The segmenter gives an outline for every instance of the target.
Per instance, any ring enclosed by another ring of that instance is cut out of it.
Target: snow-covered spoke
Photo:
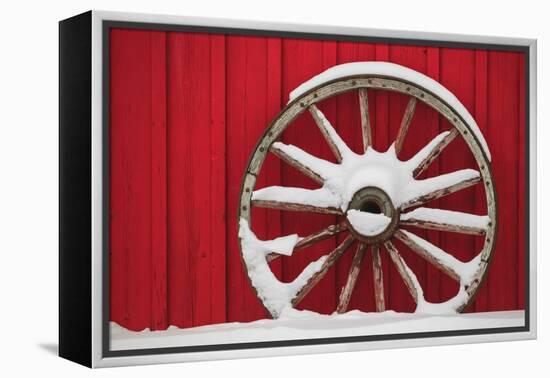
[[[346,312],[348,305],[360,271],[361,265],[362,260],[363,260],[366,248],[366,244],[360,243],[354,256],[352,262],[348,275],[346,283],[342,290],[339,298],[339,302],[337,308],[337,313],[342,313]]]
[[[414,206],[418,206],[474,185],[480,181],[481,177],[478,171],[471,169],[465,169],[453,172],[422,180],[414,180],[410,182],[405,189],[406,195],[401,202],[400,211]]]
[[[341,162],[345,157],[353,154],[353,153],[339,135],[331,124],[322,112],[318,109],[316,105],[313,104],[309,106],[309,110],[314,120],[335,156],[338,162]]]
[[[404,230],[398,230],[395,235],[400,240],[415,252],[452,278],[462,283],[469,283],[476,272],[478,268],[481,256],[480,254],[469,262],[462,262],[443,250],[424,239],[416,235]]]
[[[418,208],[410,212],[401,214],[399,222],[403,225],[407,225],[425,229],[429,229],[475,235],[483,235],[485,234],[490,221],[489,217],[454,211],[429,208]]]
[[[259,207],[269,208],[290,211],[298,211],[319,213],[326,214],[342,214],[341,210],[339,209],[340,199],[329,190],[325,188],[315,189],[308,189],[291,187],[272,186],[254,191],[252,197],[252,205]]]
[[[345,251],[354,241],[353,236],[348,236],[344,241],[333,250],[330,254],[326,256],[321,267],[312,275],[309,278],[305,284],[301,288],[297,290],[296,294],[292,300],[292,305],[296,306],[318,282],[322,279],[329,269],[338,259]]]
[[[417,177],[430,166],[430,165],[440,154],[447,145],[455,138],[458,133],[454,128],[449,131],[446,131],[440,134],[433,139],[412,158],[407,162],[413,166],[413,178]]]
[[[395,143],[395,151],[398,155],[402,148],[404,141],[406,135],[414,113],[417,101],[415,97],[411,97],[408,103],[404,114],[402,119]]]
[[[371,129],[369,112],[368,101],[368,94],[366,88],[360,88],[358,92],[359,93],[360,115],[361,117],[362,135],[364,151],[367,151],[367,149],[372,143],[372,133]]]
[[[395,246],[390,241],[386,241],[385,246],[390,256],[390,257],[413,299],[417,303],[423,299],[423,291],[416,276],[413,271],[409,268],[401,256],[398,252]]]
[[[305,237],[301,237],[294,247],[294,251],[308,247],[318,242],[325,240],[346,230],[348,226],[344,223],[335,225],[331,225],[328,227]],[[282,254],[274,253],[270,253],[267,257],[268,262],[272,261],[280,257]]]
[[[271,147],[270,150],[281,159],[318,183],[323,184],[325,177],[335,170],[335,164],[314,156],[299,148],[293,145],[289,145],[279,142],[274,142]]]
[[[373,277],[374,283],[375,303],[377,312],[381,312],[385,311],[385,300],[384,293],[383,274],[381,262],[379,246],[374,244],[371,248],[373,264]]]

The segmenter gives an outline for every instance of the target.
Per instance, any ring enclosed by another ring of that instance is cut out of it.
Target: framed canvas
[[[186,361],[536,338],[536,159],[536,40],[269,23],[91,11],[60,22],[60,356],[91,367]]]

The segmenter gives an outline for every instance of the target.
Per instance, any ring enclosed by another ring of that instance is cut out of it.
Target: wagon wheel
[[[291,94],[291,101],[276,117],[257,144],[247,167],[241,190],[239,210],[239,234],[242,259],[253,287],[264,306],[275,319],[295,307],[322,278],[344,252],[355,249],[353,261],[336,310],[341,313],[346,311],[365,253],[370,250],[372,255],[376,310],[385,311],[380,253],[387,253],[417,305],[416,312],[435,313],[460,312],[471,302],[483,279],[494,247],[497,222],[496,195],[487,145],[473,118],[455,96],[437,82],[413,70],[392,63],[358,62],[334,67],[304,83]],[[267,241],[259,240],[250,228],[251,206],[275,209],[339,215],[340,222],[308,236],[290,235]],[[371,89],[393,91],[407,95],[409,99],[395,141],[385,153],[372,149],[372,132],[369,117],[368,95]],[[348,147],[316,104],[328,98],[355,90],[359,98],[364,154],[357,154]],[[420,282],[394,245],[395,238],[460,284],[458,294],[443,303],[430,303],[424,297]],[[401,161],[398,157],[405,141],[417,101],[422,101],[447,119],[453,128],[436,136],[409,160]],[[333,250],[310,264],[290,283],[280,282],[270,270],[270,261],[344,232],[349,235]],[[336,164],[314,156],[295,146],[278,141],[285,129],[304,111],[309,112],[336,158]],[[406,230],[402,226],[484,236],[484,245],[478,255],[469,262],[463,262],[424,239]],[[273,186],[255,190],[256,180],[267,153],[273,153],[283,161],[320,184],[320,189],[311,189]],[[465,169],[424,179],[416,179],[458,135],[464,139],[475,159],[479,170]],[[485,186],[487,215],[482,216],[460,212],[424,207],[429,202],[480,183]]]

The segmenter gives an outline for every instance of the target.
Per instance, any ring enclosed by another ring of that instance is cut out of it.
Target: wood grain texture
[[[372,145],[372,133],[371,129],[369,109],[368,100],[368,93],[366,88],[362,88],[358,90],[359,94],[359,99],[361,119],[362,134],[363,146],[365,152],[368,148],[368,147]]]
[[[414,301],[414,302],[418,302],[418,293],[414,284],[414,280],[411,274],[407,265],[398,251],[395,247],[392,242],[389,241],[384,244],[388,252],[395,267]]]
[[[339,313],[343,313],[347,311],[350,299],[356,284],[358,278],[365,252],[366,246],[365,244],[361,243],[358,247],[353,258],[346,282],[342,289],[339,299],[338,305],[336,311]]]
[[[224,194],[225,146],[224,107],[220,106],[224,99],[224,79],[225,65],[219,58],[224,55],[224,40],[212,38],[205,34],[181,33],[169,33],[167,37],[168,85],[167,89],[168,105],[168,202],[169,286],[169,310],[170,322],[181,327],[197,326],[225,320],[225,302],[220,300],[220,292],[225,291],[225,253],[224,242],[220,244],[220,238],[225,240],[225,205]]]
[[[226,55],[227,66],[226,111],[228,135],[226,139],[227,149],[226,169],[227,181],[226,204],[228,219],[226,227],[227,231],[227,307],[228,321],[247,321],[265,317],[266,313],[251,287],[241,261],[237,235],[236,218],[241,181],[250,155],[268,123],[281,107],[280,67],[281,55],[281,39],[257,37],[227,36]],[[252,227],[259,237],[266,238],[282,235],[279,211],[267,209],[253,209],[252,218]],[[262,168],[262,174],[257,183],[257,188],[280,183],[281,163],[275,158],[270,163],[266,163]],[[277,261],[274,270],[279,275],[281,263]]]
[[[110,247],[111,319],[133,330],[165,328],[170,325],[185,327],[229,321],[251,321],[267,315],[251,288],[240,258],[235,217],[242,177],[250,154],[269,122],[288,101],[288,92],[305,80],[338,63],[373,60],[392,61],[427,74],[449,88],[475,117],[491,149],[500,210],[498,240],[488,276],[471,309],[479,312],[521,308],[525,305],[524,290],[525,271],[524,260],[525,231],[517,225],[525,221],[525,105],[524,59],[521,53],[362,43],[180,33],[167,33],[120,29],[111,33],[111,162]],[[289,234],[310,235],[338,223],[334,215],[285,213],[274,209],[253,209],[252,228],[263,239]],[[372,147],[383,152],[395,140],[408,97],[369,89],[368,96]],[[358,91],[353,91],[317,104],[352,150],[360,153],[364,148]],[[333,313],[353,262],[353,253],[344,253],[298,306],[323,313]],[[417,276],[428,301],[447,300],[456,290],[456,283],[398,241],[399,254]],[[439,133],[450,129],[449,123],[418,101],[399,158],[409,158]],[[346,232],[307,245],[294,256],[278,258],[269,263],[276,276],[287,282],[298,275],[308,263],[333,250],[346,237]],[[313,155],[335,162],[335,158],[307,111],[284,133],[283,142],[295,144]],[[390,254],[380,253],[386,309],[412,311],[415,303],[391,262]],[[273,155],[262,166],[256,188],[274,185],[317,187],[315,182]],[[483,245],[482,237],[465,236],[431,230],[410,230],[465,262]],[[432,177],[459,169],[476,168],[463,141],[457,136],[418,178]],[[484,215],[486,210],[484,187],[479,185],[431,202],[429,206]],[[372,269],[361,269],[346,309],[376,310]]]
[[[354,242],[353,237],[349,236],[336,247],[336,248],[327,255],[320,269],[314,274],[310,278],[304,286],[300,289],[296,295],[292,300],[293,307],[302,301],[303,298],[319,283],[329,270],[336,262],[339,258]]]
[[[399,154],[402,148],[405,141],[406,136],[416,108],[417,98],[411,97],[408,103],[402,118],[399,130],[396,138],[395,147],[396,154]]]
[[[151,296],[152,300],[151,309],[151,329],[164,329],[168,328],[167,271],[167,198],[166,123],[166,32],[151,32],[150,36],[151,42],[151,106],[152,114],[151,137],[151,270]]]
[[[120,31],[112,34],[111,65],[112,78],[111,83],[111,107],[112,107],[110,136],[111,144],[110,152],[111,162],[110,179],[111,191],[110,195],[111,205],[110,223],[111,247],[111,313],[112,319],[132,330],[140,330],[151,325],[151,244],[152,166],[151,162],[152,96],[151,38],[149,32]]]
[[[513,309],[517,307],[517,296],[508,293],[517,293],[518,287],[517,278],[517,261],[516,254],[518,238],[518,210],[517,201],[510,202],[511,198],[518,198],[518,173],[520,161],[524,161],[518,157],[518,129],[519,94],[518,89],[519,75],[517,54],[506,52],[489,51],[488,56],[488,131],[492,138],[492,162],[497,191],[497,200],[500,205],[499,210],[500,222],[495,257],[492,261],[489,270],[488,280],[490,291],[488,296],[489,308]],[[507,134],[503,130],[510,130]],[[516,263],[509,263],[515,259]]]
[[[385,311],[385,299],[384,292],[383,275],[380,254],[380,249],[378,245],[371,246],[372,260],[373,269],[374,289],[374,293],[376,304],[376,311],[381,312]]]
[[[482,133],[490,137],[488,125],[488,51],[478,50],[475,53],[475,107],[473,115]],[[489,285],[489,280],[485,279],[485,284],[481,286],[476,295],[476,300],[474,306],[474,310],[480,312],[485,311],[489,308],[487,305]],[[480,186],[475,186],[475,205],[476,213],[483,214],[486,208],[486,202],[484,189]],[[484,241],[481,237],[475,240],[475,249],[480,251],[483,246]],[[488,275],[492,269],[490,268]]]
[[[466,108],[473,111],[475,107],[475,52],[471,50],[448,49],[444,48],[440,50],[441,67],[440,72],[440,82],[459,97]],[[457,169],[472,168],[479,171],[469,150],[461,138],[456,138],[452,143],[448,145],[442,155],[440,168],[442,172],[450,172]],[[442,238],[440,247],[460,260],[467,261],[475,256],[475,238],[451,233],[441,233]],[[476,187],[482,185],[477,185],[469,189],[465,189],[457,192],[440,200],[440,204],[442,208],[470,213],[474,213]],[[456,292],[456,288],[449,283],[442,285],[442,296],[449,296]],[[441,123],[444,129],[448,130],[451,126],[445,118]]]

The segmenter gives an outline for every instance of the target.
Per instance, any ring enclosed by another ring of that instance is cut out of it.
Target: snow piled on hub
[[[380,234],[385,231],[388,226],[391,222],[391,218],[383,214],[376,214],[352,209],[347,212],[347,218],[354,229],[362,235],[367,236],[375,236]]]
[[[413,171],[429,154],[435,145],[450,132],[443,132],[434,138],[431,142],[408,161],[399,161],[393,143],[386,152],[379,152],[370,146],[364,154],[357,154],[346,147],[340,146],[342,152],[342,162],[337,164],[312,156],[298,147],[277,142],[277,148],[281,149],[291,158],[301,163],[324,179],[323,188],[315,189],[308,189],[291,187],[271,186],[253,191],[252,200],[259,200],[292,203],[317,207],[340,209],[345,212],[355,193],[365,187],[372,186],[382,189],[390,198],[395,208],[435,191],[443,189],[466,180],[474,179],[480,176],[478,171],[471,169],[464,169],[430,178],[417,180],[413,176]]]

